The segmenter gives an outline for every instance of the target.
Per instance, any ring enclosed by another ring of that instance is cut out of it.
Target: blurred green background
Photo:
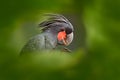
[[[120,0],[1,0],[0,3],[0,80],[120,80]],[[75,33],[74,40],[70,46],[68,47],[73,50],[72,57],[68,55],[59,55],[59,52],[55,52],[55,54],[58,53],[58,55],[54,56],[52,60],[44,56],[46,55],[38,55],[33,57],[29,56],[26,56],[22,57],[22,59],[18,56],[20,51],[22,47],[29,38],[34,35],[39,33],[39,30],[37,33],[37,26],[36,24],[38,23],[43,19],[41,15],[45,13],[57,13],[62,14],[70,20],[70,21],[73,25],[75,29]],[[46,59],[51,60],[51,61],[47,61]]]

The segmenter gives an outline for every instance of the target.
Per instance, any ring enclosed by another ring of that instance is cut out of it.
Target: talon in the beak
[[[68,44],[66,39],[62,39],[65,46],[66,45],[67,47]]]

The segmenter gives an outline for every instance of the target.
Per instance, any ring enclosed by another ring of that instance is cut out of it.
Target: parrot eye
[[[66,30],[62,28],[61,30],[60,28],[60,31],[64,31]]]

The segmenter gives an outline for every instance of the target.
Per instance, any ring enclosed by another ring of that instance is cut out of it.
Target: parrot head
[[[69,20],[64,17],[64,16],[57,14],[48,14],[46,15],[50,17],[46,20],[40,23],[39,26],[42,27],[42,31],[45,32],[55,35],[53,36],[55,37],[51,36],[52,37],[56,40],[58,45],[62,45],[67,46],[72,42],[73,38],[73,32],[74,30],[72,24],[68,21]]]

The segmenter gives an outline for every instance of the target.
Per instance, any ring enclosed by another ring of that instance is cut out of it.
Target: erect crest
[[[62,23],[66,23],[67,24],[73,29],[73,28],[72,24],[67,20],[69,19],[66,19],[63,15],[57,14],[46,14],[44,15],[50,17],[46,20],[40,23],[39,26],[42,27],[42,30],[45,30],[50,27],[51,24],[58,23],[58,22]]]

